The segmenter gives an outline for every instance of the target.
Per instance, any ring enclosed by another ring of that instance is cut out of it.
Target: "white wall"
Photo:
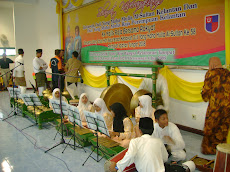
[[[195,103],[185,102],[177,100],[170,98],[170,110],[169,117],[172,122],[200,130],[203,130],[207,107],[208,103],[204,102],[199,103]],[[173,72],[175,74],[182,79],[183,79],[190,82],[200,82],[204,81],[206,71],[204,70],[179,70],[174,69]],[[196,119],[192,119],[192,115],[196,115]]]
[[[7,47],[14,47],[15,45],[14,31],[13,18],[13,8],[1,6],[1,3],[0,6],[0,39],[2,34],[3,34],[7,37],[9,44]],[[0,47],[4,47],[1,42],[0,40]]]
[[[49,63],[51,57],[54,57],[54,49],[60,48],[60,44],[58,24],[58,14],[56,14],[56,2],[53,0],[38,0],[32,4],[24,3],[14,3],[15,28],[16,49],[23,48],[25,53],[24,58],[25,69],[26,75],[27,87],[31,87],[28,81],[34,82],[32,75],[33,71],[33,67],[32,62],[36,54],[36,49],[43,48],[43,54],[42,58],[48,63]]]

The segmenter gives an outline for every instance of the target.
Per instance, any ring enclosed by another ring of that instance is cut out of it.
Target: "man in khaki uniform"
[[[67,75],[65,79],[67,83],[67,89],[73,99],[76,94],[77,93],[73,93],[76,92],[76,90],[78,78],[75,78],[79,76],[78,73],[80,68],[82,64],[77,58],[78,58],[78,52],[76,51],[75,50],[72,54],[72,58],[67,61],[65,68],[66,72],[66,76]],[[74,76],[75,77],[70,77],[70,76]]]

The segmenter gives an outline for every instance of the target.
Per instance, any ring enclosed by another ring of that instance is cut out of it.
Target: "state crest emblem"
[[[205,18],[205,30],[210,33],[212,33],[216,32],[219,28],[220,19],[219,14],[215,14],[211,15],[206,15]]]

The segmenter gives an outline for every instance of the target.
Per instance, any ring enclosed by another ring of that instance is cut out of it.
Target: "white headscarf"
[[[59,94],[60,94],[60,89],[59,88],[55,88],[52,93],[52,97],[53,95],[52,99],[55,100],[60,100],[60,97],[57,98],[55,95],[55,94],[58,90]],[[60,96],[61,96],[62,95],[60,95]],[[63,101],[63,100],[62,99],[62,101]]]
[[[89,99],[85,105],[82,101],[82,99],[85,95],[88,99],[88,95],[86,93],[82,93],[80,97],[78,106],[77,107],[79,110],[82,120],[85,121],[84,112],[83,113],[84,110],[89,111],[90,109],[89,110],[91,103],[90,105]]]
[[[61,97],[60,89],[59,88],[55,88],[52,93],[52,100],[60,100],[60,97],[57,98],[55,95],[56,92],[58,91]],[[62,97],[62,101],[66,101],[64,102],[68,103],[67,99],[63,96]]]
[[[150,96],[146,95],[143,95],[139,97],[138,98],[140,102],[143,107],[141,108],[140,109],[140,116],[143,117],[148,117],[152,118],[153,107],[152,106],[152,98]]]
[[[109,110],[108,110],[106,105],[103,99],[102,98],[98,98],[94,101],[93,105],[96,105],[102,109],[98,112],[96,110],[95,113],[103,116],[104,113],[109,113],[110,114]]]

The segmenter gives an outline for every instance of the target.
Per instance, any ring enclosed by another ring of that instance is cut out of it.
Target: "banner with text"
[[[77,51],[83,62],[87,63],[94,62],[119,62],[140,64],[147,63],[152,63],[153,60],[160,59],[170,64],[181,65],[192,65],[207,66],[210,57],[217,56],[221,59],[222,63],[225,64],[225,34],[224,11],[224,0],[173,0],[175,1],[167,0],[102,0],[98,2],[67,13],[63,13],[63,23],[65,54],[66,59],[71,58],[73,51]],[[164,52],[164,55],[160,54],[160,51]]]

